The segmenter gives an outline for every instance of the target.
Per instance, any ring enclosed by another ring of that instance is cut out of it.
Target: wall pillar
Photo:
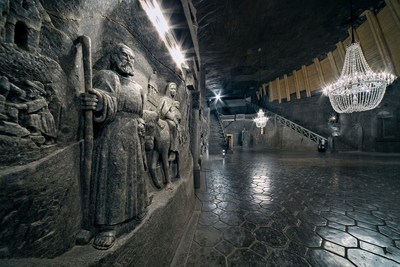
[[[313,60],[316,67],[320,83],[320,88],[324,87],[325,83],[325,79],[324,78],[323,73],[320,62],[318,58],[316,58]]]
[[[385,67],[387,72],[388,71],[393,72],[394,70],[392,59],[391,55],[389,50],[385,39],[381,28],[375,14],[371,11],[367,10],[362,13],[366,18],[371,30],[372,34],[377,46],[380,55]]]
[[[386,5],[388,6],[393,16],[393,18],[398,28],[400,29],[400,5],[399,1],[395,0],[385,0]]]
[[[272,102],[275,97],[274,89],[273,88],[272,81],[270,81],[269,84],[269,89],[270,93],[269,98],[269,102]]]
[[[199,119],[200,113],[200,91],[191,91],[191,99],[192,105],[190,117],[190,128],[191,146],[191,150],[193,158],[194,188],[200,188],[200,168],[199,159],[200,151],[199,147],[200,139],[200,123]]]
[[[298,76],[297,76],[298,74],[296,70],[294,70],[293,73],[293,75],[295,82],[296,98],[299,99],[301,98],[300,92],[300,88]]]
[[[339,71],[334,58],[332,52],[328,52],[327,54],[330,65],[334,75],[334,78],[337,79],[339,78]]]
[[[345,50],[344,45],[342,41],[339,41],[336,45],[337,49],[342,65],[344,64],[345,54]]]
[[[307,68],[304,64],[302,67],[302,71],[304,79],[304,81],[306,89],[306,93],[307,97],[311,97],[311,89],[310,85],[307,71]]]
[[[285,73],[284,78],[284,80],[286,93],[286,97],[287,101],[290,101],[291,99],[289,86],[288,81],[288,77]]]
[[[278,102],[281,103],[282,101],[282,97],[280,83],[279,77],[277,78],[276,79],[277,86],[278,98]]]

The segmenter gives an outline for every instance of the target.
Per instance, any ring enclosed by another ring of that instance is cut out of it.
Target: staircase
[[[224,132],[222,125],[222,123],[219,118],[218,113],[217,111],[213,111],[211,114],[210,119],[210,127],[209,148],[209,154],[221,154],[223,149],[226,149],[226,140]]]
[[[255,104],[248,102],[246,103],[251,107],[252,107],[257,113],[259,109],[263,109],[268,117],[273,120],[277,123],[279,123],[293,130],[302,135],[308,139],[318,144],[323,140],[327,143],[328,139],[315,133],[310,130],[303,127],[279,115],[265,109]]]

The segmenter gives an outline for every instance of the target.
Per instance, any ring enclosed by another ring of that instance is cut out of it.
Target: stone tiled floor
[[[212,156],[203,166],[206,179],[204,187],[196,192],[197,202],[197,221],[187,249],[188,253],[181,265],[188,266],[400,266],[400,156],[378,156],[354,154],[336,154],[260,152],[238,152],[224,156]]]

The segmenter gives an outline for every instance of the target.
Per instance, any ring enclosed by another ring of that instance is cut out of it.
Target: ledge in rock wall
[[[174,190],[162,190],[155,193],[147,215],[140,224],[131,232],[118,238],[115,244],[111,249],[104,251],[94,249],[90,244],[83,246],[76,246],[67,252],[60,256],[52,259],[43,259],[31,258],[0,260],[0,266],[75,266],[169,266],[193,212],[195,201],[193,182],[192,163],[189,167],[182,170],[181,179],[174,181]]]

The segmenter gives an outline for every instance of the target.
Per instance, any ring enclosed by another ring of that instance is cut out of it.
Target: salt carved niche
[[[38,10],[37,5],[34,0],[14,0],[10,2],[10,8],[8,16],[5,27],[5,41],[9,43],[14,43],[19,47],[26,50],[31,50],[37,49],[39,44],[40,32],[42,22],[40,14]]]

